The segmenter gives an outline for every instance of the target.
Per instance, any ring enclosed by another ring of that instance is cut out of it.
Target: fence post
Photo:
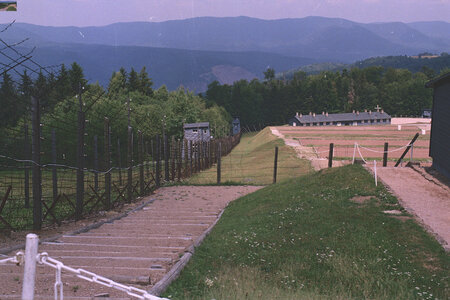
[[[99,188],[98,179],[99,161],[98,163],[98,136],[96,135],[94,135],[94,190],[97,191],[98,191]]]
[[[24,184],[25,204],[24,202],[25,208],[29,208],[30,204],[30,200],[29,181],[29,164],[27,163],[25,164],[24,175]],[[29,130],[27,122],[24,126],[24,159],[27,160],[31,159],[30,155],[29,134]]]
[[[133,188],[132,183],[133,185],[132,176],[132,163],[133,157],[132,159],[133,146],[132,127],[128,125],[127,144],[127,202],[131,202],[133,197],[132,192],[133,194]]]
[[[181,180],[181,176],[182,158],[182,143],[180,139],[178,139],[177,144],[178,148],[177,146],[177,181],[179,181]]]
[[[169,172],[169,155],[168,142],[168,138],[166,134],[165,133],[163,138],[164,140],[164,164],[165,176],[165,180],[167,183],[170,179]]]
[[[160,187],[160,149],[160,138],[158,134],[156,136],[156,147],[155,151],[156,169],[156,176],[155,181],[156,187]]]
[[[193,172],[192,167],[193,169],[193,160],[192,162],[193,155],[193,150],[192,141],[190,140],[188,141],[189,147],[188,153],[189,157],[189,176],[192,176]]]
[[[145,141],[144,148],[145,146],[144,153],[144,157],[143,157],[145,164],[144,162],[146,169],[146,176],[149,177],[150,177],[150,171],[148,158],[149,156],[149,145],[148,141]]]
[[[121,187],[123,183],[122,178],[122,173],[121,156],[121,150],[120,139],[119,137],[117,141],[117,145],[118,165],[119,184]]]
[[[175,176],[176,160],[177,147],[174,136],[172,136],[171,141],[170,153],[171,161],[171,180],[173,181],[175,180]]]
[[[35,280],[36,268],[36,256],[37,258],[39,240],[37,235],[32,233],[28,233],[26,237],[25,256],[25,261],[23,278],[22,295],[22,299],[26,300],[30,300],[34,299]]]
[[[330,143],[329,154],[328,167],[330,168],[332,167],[333,157],[334,147],[334,143]]]
[[[33,160],[32,169],[32,181],[33,203],[33,230],[40,230],[42,226],[42,209],[41,196],[42,192],[41,181],[40,150],[41,131],[40,128],[40,102],[38,98],[32,97],[32,162]]]
[[[276,146],[275,149],[274,166],[273,179],[273,183],[276,183],[277,177],[277,172],[278,156],[278,146]]]
[[[145,194],[144,187],[144,161],[143,156],[144,148],[143,137],[143,133],[140,131],[138,131],[138,150],[139,170],[139,178],[140,190],[140,194],[141,196]]]
[[[387,166],[388,150],[388,142],[385,142],[384,147],[383,162],[383,167],[386,167]]]
[[[77,220],[81,219],[83,211],[84,184],[84,138],[85,122],[84,113],[82,109],[83,105],[81,98],[81,91],[79,94],[79,100],[78,123],[78,129],[77,152],[77,182],[76,203],[76,207],[75,216]]]
[[[183,176],[185,177],[189,177],[188,170],[188,143],[186,139],[183,139],[183,145],[184,163],[184,169]]]
[[[56,200],[58,196],[58,191],[57,186],[58,188],[57,181],[57,170],[55,165],[52,168],[52,181],[53,201],[57,201]],[[56,136],[55,129],[52,129],[52,134],[51,132],[52,140],[52,163],[56,165],[57,161],[56,142]]]
[[[111,201],[111,163],[110,136],[110,132],[109,119],[105,117],[104,120],[104,148],[105,164],[104,169],[106,173],[105,174],[105,195],[106,209],[108,210],[110,209]]]
[[[217,184],[221,184],[221,144],[219,141],[218,148],[217,165]]]

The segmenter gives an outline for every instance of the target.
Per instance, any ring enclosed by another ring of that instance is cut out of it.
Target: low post
[[[35,283],[36,265],[36,259],[38,251],[39,237],[35,234],[31,233],[27,235],[26,239],[25,254],[25,261],[23,278],[22,295],[22,299],[27,300],[33,300],[34,298]]]
[[[332,166],[333,159],[334,143],[330,143],[329,154],[328,167],[331,168]]]
[[[193,141],[189,140],[189,146],[188,150],[189,160],[189,176],[192,176],[193,172],[193,160],[192,162],[193,156],[193,147],[192,142]]]
[[[388,142],[385,142],[384,146],[383,161],[383,167],[386,167],[387,166],[388,150]]]
[[[273,182],[275,185],[277,178],[277,172],[278,156],[278,146],[276,146],[275,149],[274,166],[273,178]]]
[[[218,146],[218,150],[217,165],[217,184],[221,184],[221,143],[219,142]]]

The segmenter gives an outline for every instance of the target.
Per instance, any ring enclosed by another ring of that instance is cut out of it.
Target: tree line
[[[242,126],[267,125],[277,125],[286,124],[291,117],[297,112],[305,114],[312,112],[320,113],[324,111],[331,113],[372,110],[379,104],[389,115],[396,115],[421,116],[423,109],[431,108],[432,102],[432,90],[425,88],[425,83],[434,77],[434,73],[426,71],[414,73],[408,70],[373,66],[365,68],[353,68],[335,72],[325,71],[315,75],[308,75],[304,71],[295,72],[291,79],[276,78],[274,69],[268,69],[264,74],[264,80],[238,81],[231,85],[221,84],[216,81],[211,83],[203,96],[209,105],[216,105],[223,106],[230,115],[240,116]],[[441,73],[449,72],[448,68]]]
[[[77,118],[80,107],[79,102],[81,97],[83,111],[85,111],[86,127],[87,152],[91,151],[93,135],[97,135],[101,146],[105,116],[110,120],[111,132],[126,145],[128,121],[135,132],[139,129],[147,140],[164,131],[166,135],[181,138],[183,134],[182,123],[210,122],[213,136],[218,137],[229,135],[230,131],[231,117],[225,109],[217,105],[206,105],[206,100],[182,88],[170,92],[165,86],[155,89],[145,67],[138,72],[131,68],[130,72],[123,68],[112,74],[108,85],[105,89],[97,83],[88,83],[80,65],[74,63],[69,67],[62,65],[56,74],[40,72],[33,78],[24,70],[19,79],[14,79],[7,73],[3,74],[0,86],[0,142],[2,142],[2,155],[11,153],[21,155],[22,149],[18,140],[23,140],[23,126],[30,123],[31,113],[31,96],[37,97],[40,101],[42,113],[41,117],[44,152],[51,153],[51,129],[56,129],[58,153],[64,153],[67,159],[76,157],[77,128]]]

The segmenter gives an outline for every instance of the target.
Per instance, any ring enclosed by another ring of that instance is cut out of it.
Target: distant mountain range
[[[300,67],[295,69],[290,70],[277,73],[276,77],[280,79],[292,79],[295,73],[301,71],[305,72],[308,74],[318,74],[324,71],[329,71],[333,72],[340,71],[344,69],[359,68],[364,68],[373,66],[377,66],[387,68],[391,68],[406,69],[414,73],[416,72],[423,71],[424,66],[434,71],[437,76],[443,69],[450,69],[450,55],[443,55],[438,57],[428,58],[423,58],[404,56],[392,56],[376,57],[370,58],[350,64],[336,63],[317,63]]]
[[[187,87],[202,91],[212,79],[227,83],[241,78],[250,79],[254,77],[261,77],[263,71],[269,66],[278,71],[292,69],[316,62],[331,62],[348,63],[376,56],[401,55],[416,55],[422,52],[440,53],[450,51],[450,23],[443,22],[389,23],[379,23],[363,24],[342,19],[315,17],[296,19],[264,20],[245,17],[215,18],[210,17],[152,23],[145,22],[119,23],[101,27],[48,27],[19,23],[0,34],[1,38],[12,43],[25,38],[30,38],[26,45],[38,47],[34,55],[45,63],[55,63],[76,61],[82,65],[89,79],[105,84],[113,72],[122,66],[128,69],[133,65],[137,70],[146,65],[157,86],[164,83],[170,88],[175,88],[181,84]]]

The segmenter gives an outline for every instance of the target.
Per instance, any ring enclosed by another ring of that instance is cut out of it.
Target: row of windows
[[[381,123],[385,123],[389,120],[387,119],[378,119],[376,120],[366,120],[356,121],[336,122],[321,122],[305,123],[305,126],[315,126],[336,125],[338,126],[343,125],[348,125],[367,124]]]
[[[198,130],[197,129],[193,129],[192,132],[194,133],[198,133]],[[203,133],[206,134],[209,132],[205,129],[204,131],[203,129]]]

